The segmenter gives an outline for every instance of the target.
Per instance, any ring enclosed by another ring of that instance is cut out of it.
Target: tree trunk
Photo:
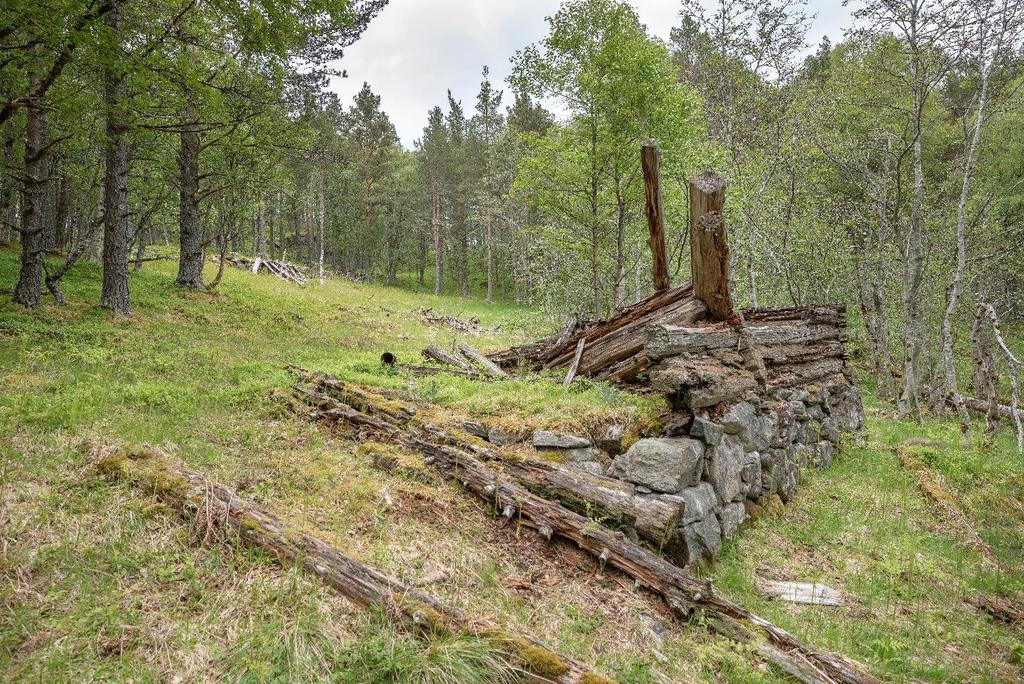
[[[326,204],[325,196],[326,192],[326,182],[324,170],[321,168],[319,180],[319,233],[318,240],[319,244],[318,269],[318,276],[320,285],[324,285],[325,281],[324,264],[325,244]]]
[[[916,33],[911,36],[911,48],[914,52],[911,62],[914,104],[913,115],[913,172],[914,182],[906,252],[904,262],[903,277],[904,351],[903,386],[898,402],[898,412],[901,417],[921,418],[919,381],[920,357],[923,342],[920,318],[920,290],[923,280],[925,256],[923,226],[924,182],[922,140],[922,116],[925,96]]]
[[[654,141],[650,141],[643,146],[641,155],[645,187],[645,210],[649,231],[649,246],[652,252],[654,289],[660,291],[668,289],[670,285],[664,223],[663,201],[660,185],[660,153]]]
[[[262,192],[258,195],[257,203],[256,232],[255,257],[265,260],[267,259],[266,220],[265,197]]]
[[[690,232],[692,278],[694,293],[707,307],[712,317],[719,320],[726,320],[734,314],[729,285],[729,249],[723,213],[725,198],[725,185],[721,178],[707,170],[691,180],[689,186]]]
[[[4,126],[4,131],[2,161],[3,167],[0,176],[2,183],[2,190],[0,190],[0,245],[13,240],[17,232],[16,190],[17,184],[15,170],[15,129],[13,120],[9,120]]]
[[[199,221],[199,208],[198,201],[200,136],[197,125],[187,116],[183,116],[181,124],[179,154],[179,220],[180,244],[179,267],[175,285],[190,290],[204,290],[203,276],[204,256],[203,236]]]
[[[435,286],[434,291],[435,295],[441,295],[443,291],[443,242],[441,208],[441,203],[439,191],[435,180],[432,190],[432,230],[434,243],[435,257]]]
[[[48,167],[45,140],[46,111],[40,102],[34,100],[26,108],[26,120],[24,154],[24,170],[21,225],[21,260],[19,277],[13,293],[13,301],[32,309],[41,303],[44,245],[43,207],[45,198],[46,174]],[[30,77],[30,91],[40,79],[34,63]],[[38,46],[31,48],[34,58],[38,53]]]
[[[494,300],[494,271],[493,250],[494,246],[493,223],[493,217],[492,210],[489,206],[486,212],[486,247],[487,253],[486,258],[487,286],[486,303],[491,304]]]
[[[958,209],[956,236],[956,259],[952,279],[947,289],[947,300],[943,315],[941,327],[942,352],[946,383],[952,402],[957,411],[961,426],[961,437],[965,446],[971,443],[971,423],[970,416],[962,398],[957,380],[953,352],[953,342],[952,321],[962,293],[964,276],[966,268],[966,239],[967,205],[970,192],[970,185],[979,145],[987,100],[990,69],[990,64],[984,64],[982,71],[982,79],[976,120],[966,157]]]
[[[103,277],[100,304],[118,314],[131,316],[128,266],[132,235],[127,218],[128,164],[127,127],[124,110],[127,91],[126,76],[118,63],[108,68],[105,78],[105,104],[107,111],[106,136],[106,167],[104,183],[104,224]],[[119,43],[121,36],[121,1],[115,1],[105,20]]]

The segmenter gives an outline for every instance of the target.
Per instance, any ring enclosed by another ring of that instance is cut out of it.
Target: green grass
[[[396,631],[381,616],[356,609],[314,579],[246,547],[193,541],[186,525],[140,492],[96,478],[81,446],[88,441],[155,445],[362,559],[406,580],[444,568],[452,579],[430,588],[446,602],[538,637],[624,681],[762,681],[775,676],[730,642],[667,618],[657,602],[572,547],[540,544],[534,534],[498,525],[485,508],[456,488],[376,470],[353,441],[337,438],[282,411],[271,395],[292,381],[284,367],[292,363],[415,395],[445,421],[472,417],[511,427],[588,428],[609,420],[651,421],[660,403],[596,384],[576,383],[566,392],[556,377],[489,384],[447,376],[417,378],[383,369],[377,360],[385,349],[414,364],[422,347],[464,341],[486,350],[547,334],[550,323],[527,309],[334,280],[303,288],[230,268],[217,294],[186,294],[172,288],[174,263],[154,262],[131,280],[135,316],[116,320],[98,306],[99,270],[88,263],[73,270],[66,284],[69,305],[27,312],[0,298],[0,679],[16,681],[210,681],[495,681],[492,651],[481,642],[421,639]],[[1009,595],[1022,589],[1021,573],[996,573],[940,525],[888,447],[912,435],[928,435],[955,446],[955,426],[938,420],[918,427],[875,414],[868,448],[847,450],[830,470],[811,476],[781,519],[760,521],[731,543],[711,574],[723,592],[812,642],[860,658],[886,679],[986,681],[1021,678],[1020,632],[996,623],[969,606],[972,591]],[[1021,462],[1004,435],[993,450],[917,449],[917,457],[941,473],[1006,567],[1020,568],[1022,556]],[[850,603],[841,609],[801,608],[762,599],[753,577],[821,580],[843,590]],[[422,323],[418,308],[477,318],[498,332],[469,336]],[[14,282],[18,255],[0,249],[0,283]],[[653,616],[668,628],[657,644],[645,626]],[[533,588],[524,591],[502,582],[508,578],[529,579]],[[384,506],[384,491],[399,505]]]

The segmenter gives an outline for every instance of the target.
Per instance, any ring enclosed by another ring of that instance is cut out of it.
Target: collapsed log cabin
[[[837,304],[738,311],[733,302],[728,280],[729,247],[724,219],[725,185],[713,172],[703,172],[690,182],[691,281],[671,288],[665,275],[662,216],[656,171],[657,156],[644,149],[644,162],[655,291],[649,298],[619,310],[606,320],[568,326],[558,337],[491,354],[490,359],[511,373],[515,368],[536,371],[569,368],[566,381],[577,375],[611,381],[663,394],[668,404],[659,433],[646,436],[610,460],[591,459],[575,465],[634,486],[639,496],[658,497],[662,504],[681,500],[684,512],[661,549],[679,564],[706,563],[720,550],[722,538],[730,536],[747,520],[790,500],[805,468],[830,465],[844,433],[858,436],[863,428],[863,408],[846,360],[846,306]]]
[[[845,352],[846,311],[842,304],[736,311],[729,288],[727,231],[723,217],[724,183],[712,173],[704,172],[690,183],[691,282],[672,287],[667,276],[663,220],[657,183],[657,156],[645,150],[644,161],[655,290],[649,298],[621,309],[605,321],[569,323],[560,335],[483,357],[462,345],[461,358],[433,349],[424,350],[429,360],[498,377],[491,365],[506,373],[566,369],[565,385],[579,375],[662,392],[670,409],[659,425],[632,442],[609,447],[602,436],[579,437],[536,431],[531,438],[538,451],[554,451],[554,462],[504,454],[501,447],[528,438],[474,423],[464,429],[472,438],[416,420],[414,407],[367,398],[359,389],[326,375],[301,373],[292,398],[298,413],[420,452],[428,464],[494,505],[496,513],[536,529],[544,538],[568,538],[663,596],[682,615],[702,610],[716,630],[753,645],[760,656],[804,682],[875,682],[856,663],[800,645],[770,624],[726,603],[686,571],[690,566],[708,563],[743,523],[789,502],[805,469],[830,465],[843,436],[863,429],[863,406],[851,380]]]

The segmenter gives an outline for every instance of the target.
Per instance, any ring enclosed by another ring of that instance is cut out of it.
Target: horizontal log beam
[[[94,448],[92,452],[100,473],[155,494],[185,517],[203,525],[209,521],[222,526],[243,541],[268,551],[282,563],[299,563],[355,604],[361,606],[383,605],[388,615],[397,616],[410,627],[429,633],[467,635],[490,642],[509,659],[508,667],[521,671],[530,681],[575,684],[583,682],[612,682],[578,662],[555,652],[531,636],[507,632],[488,620],[478,617],[468,619],[461,611],[445,606],[436,598],[351,557],[314,535],[294,529],[272,514],[243,499],[231,489],[183,466],[156,449]]]

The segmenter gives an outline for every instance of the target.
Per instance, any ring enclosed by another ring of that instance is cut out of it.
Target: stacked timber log
[[[653,324],[687,326],[705,318],[706,306],[693,296],[693,287],[688,283],[678,287],[659,291],[638,303],[622,308],[607,320],[596,322],[550,341],[528,344],[491,355],[491,360],[506,369],[524,367],[533,371],[569,368],[576,357],[579,345],[583,345],[575,374],[614,382],[635,380],[650,364],[644,350],[646,342],[646,329]]]
[[[848,384],[850,377],[844,344],[847,339],[845,305],[832,305],[801,308],[759,309],[745,311],[742,319],[688,327],[659,323],[648,327],[645,354],[652,365],[649,372],[650,386],[667,396],[674,407],[694,409],[737,401],[749,392],[770,393],[780,389],[817,384]]]
[[[303,286],[307,283],[303,267],[287,262],[259,257],[254,259],[236,254],[232,254],[224,257],[226,261],[234,267],[248,270],[255,274],[265,272],[284,280]]]

